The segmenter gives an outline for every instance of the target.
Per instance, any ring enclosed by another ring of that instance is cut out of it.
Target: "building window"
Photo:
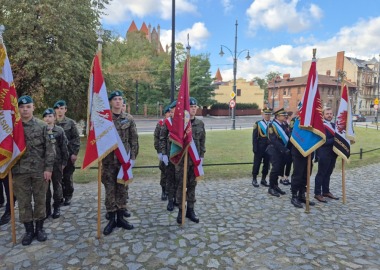
[[[237,96],[241,96],[241,89],[237,89]]]
[[[284,100],[284,109],[288,109],[289,107],[289,99],[285,99],[287,100]]]
[[[287,90],[285,88],[283,91],[283,96],[286,96],[287,94]]]
[[[298,95],[301,94],[301,89],[302,88],[298,87],[297,92]]]

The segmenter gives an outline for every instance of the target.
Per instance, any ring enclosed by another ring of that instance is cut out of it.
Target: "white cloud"
[[[312,22],[321,19],[322,15],[322,10],[316,5],[312,3],[308,9],[297,10],[298,0],[292,0],[289,2],[285,0],[255,0],[251,5],[246,12],[249,20],[249,27],[253,34],[259,27],[263,27],[273,31],[279,30],[285,28],[289,32],[293,33],[302,31],[310,27]]]
[[[104,15],[102,19],[109,24],[118,24],[129,20],[133,17],[137,17],[141,18],[148,15],[156,15],[162,19],[166,20],[171,19],[172,7],[172,0],[145,0],[141,1],[131,0],[112,0],[105,10],[106,15]],[[188,0],[176,0],[176,15],[184,13],[197,13],[197,7]]]
[[[232,5],[231,0],[221,0],[221,3],[223,7],[224,11],[224,13],[227,13],[232,10],[233,6],[233,3]]]
[[[369,59],[375,56],[378,60],[379,53],[378,38],[380,35],[380,17],[365,20],[361,20],[354,25],[349,27],[343,27],[331,38],[326,40],[312,41],[306,44],[296,45],[286,44],[268,49],[261,50],[251,54],[252,57],[249,62],[245,61],[238,61],[237,77],[252,78],[256,76],[263,78],[271,71],[277,71],[283,74],[290,73],[292,77],[296,77],[301,76],[302,62],[312,59],[312,49],[317,47],[317,58],[335,56],[338,51],[345,51],[345,56],[356,57],[365,60]],[[232,68],[220,70],[224,80],[232,79]],[[232,63],[232,59],[228,60]]]

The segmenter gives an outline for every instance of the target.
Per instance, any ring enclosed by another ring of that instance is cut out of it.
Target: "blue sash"
[[[263,137],[266,137],[267,135],[267,125],[264,120],[262,120],[258,122],[258,125],[262,134],[263,134]]]
[[[272,125],[274,126],[276,134],[278,134],[282,140],[285,146],[287,146],[289,139],[289,138],[285,131],[277,121],[272,121]]]

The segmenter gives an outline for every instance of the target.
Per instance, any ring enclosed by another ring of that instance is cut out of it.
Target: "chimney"
[[[344,61],[345,55],[344,57],[345,51],[342,51],[337,53],[336,61],[336,65],[335,76],[338,76],[338,71],[342,71],[343,69]]]
[[[286,80],[290,79],[290,74],[283,74],[283,79]]]
[[[327,76],[331,76],[331,70],[327,70],[326,73]]]

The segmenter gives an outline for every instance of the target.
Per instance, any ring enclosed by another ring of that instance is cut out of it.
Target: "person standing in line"
[[[292,164],[292,159],[291,155],[289,156],[287,156],[285,161],[283,174],[280,178],[279,182],[284,185],[290,185],[289,177],[290,175]],[[289,126],[290,121],[289,120],[289,111],[288,113],[285,117],[285,121],[283,123],[283,129],[287,132],[289,139],[291,135],[291,130]],[[287,147],[291,152],[292,145],[291,143],[288,143]]]

